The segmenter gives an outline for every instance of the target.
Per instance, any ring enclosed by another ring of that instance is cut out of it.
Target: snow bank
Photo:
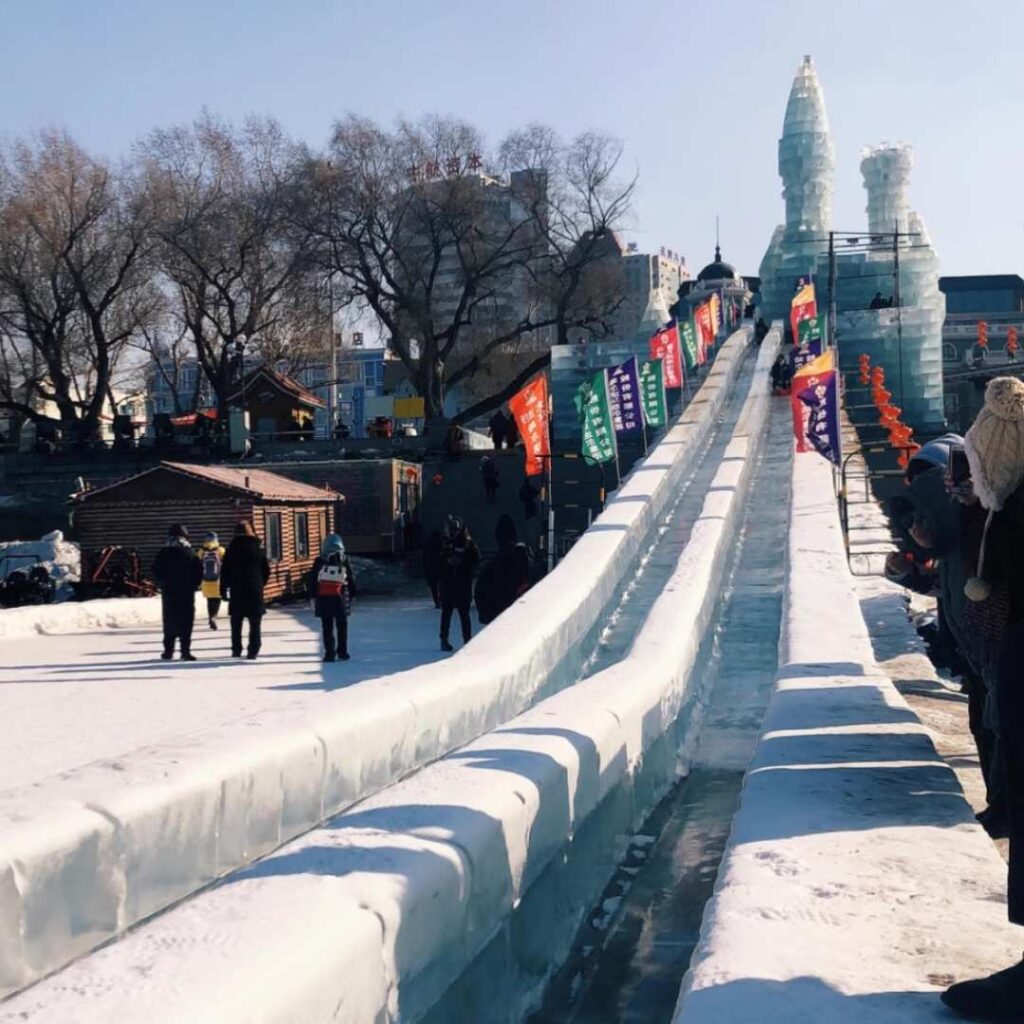
[[[0,640],[26,639],[40,636],[157,625],[161,622],[161,603],[159,597],[144,598],[113,598],[79,602],[69,601],[62,604],[29,606],[0,610]],[[197,616],[205,616],[205,601],[197,592],[196,599]]]
[[[811,454],[795,457],[787,587],[778,679],[712,898],[674,1018],[675,1024],[816,1024],[821,1021],[896,1024],[945,1019],[936,994],[950,982],[1017,962],[1020,941],[1004,918],[1005,865],[971,813],[952,772],[905,701],[878,668],[848,571],[828,464]]]
[[[15,569],[26,569],[38,563],[45,566],[56,586],[55,601],[67,601],[74,595],[70,584],[80,579],[80,549],[76,543],[65,541],[62,531],[57,530],[45,535],[39,541],[17,541],[0,543],[0,577],[5,577]],[[0,610],[0,616],[7,613]]]
[[[752,391],[677,567],[624,660],[556,695],[282,848],[259,863],[12,999],[0,1011],[0,1022],[73,1019],[80,1024],[110,1020],[168,1022],[181,1020],[390,1022],[513,1021],[520,1020],[566,952],[583,915],[598,897],[622,854],[626,836],[674,779],[676,748],[671,732],[689,685],[690,671],[717,599],[768,413],[767,370],[780,343],[777,331],[764,343]]]
[[[375,681],[373,702],[355,687],[326,694],[316,720],[297,712],[272,713],[66,774],[47,788],[35,787],[0,798],[0,934],[9,936],[6,949],[0,945],[0,994],[19,988],[196,889],[266,853],[337,812],[513,717],[546,693],[555,692],[577,678],[588,637],[595,633],[679,492],[737,376],[750,335],[744,328],[723,344],[710,373],[688,409],[629,476],[605,510],[557,569],[451,659]]]

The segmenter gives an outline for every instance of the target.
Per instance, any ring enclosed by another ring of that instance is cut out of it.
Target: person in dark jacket
[[[309,595],[313,605],[314,614],[321,620],[323,639],[323,662],[349,661],[348,638],[348,618],[351,612],[351,604],[356,592],[354,578],[342,538],[336,534],[331,534],[324,541],[320,555],[314,562],[309,579]]]
[[[464,645],[470,641],[472,632],[469,612],[473,594],[473,579],[480,560],[480,550],[472,539],[463,521],[457,516],[449,515],[443,541],[441,573],[439,584],[442,611],[440,631],[441,649],[448,652],[454,649],[448,639],[453,611],[458,611]]]
[[[495,532],[498,552],[482,570],[475,589],[475,599],[479,621],[486,626],[514,603],[530,587],[532,574],[532,555],[526,544],[519,542],[515,523],[508,514],[503,514],[498,521]]]
[[[223,598],[229,601],[232,653],[233,657],[242,657],[242,623],[248,622],[247,658],[255,661],[261,648],[261,620],[265,610],[263,591],[270,574],[269,563],[250,521],[241,521],[236,525],[235,534],[224,557],[221,574],[221,590]]]
[[[433,530],[428,537],[424,545],[422,554],[424,575],[431,592],[435,609],[441,609],[440,584],[444,538],[440,530]]]
[[[485,491],[485,497],[488,503],[495,503],[500,480],[500,473],[499,468],[495,460],[489,456],[486,455],[482,458],[480,467]]]
[[[1012,377],[999,377],[987,383],[984,406],[963,441],[970,468],[971,487],[985,513],[977,557],[965,587],[967,623],[976,624],[994,646],[994,673],[995,723],[1004,771],[1009,841],[1007,896],[1009,922],[1024,926],[1024,688],[1021,684],[1021,667],[1024,662],[1024,382]],[[1024,1020],[1024,959],[988,977],[956,983],[943,993],[942,1002],[969,1020]]]
[[[186,528],[177,524],[169,528],[167,544],[158,552],[152,568],[154,578],[161,593],[163,632],[162,660],[172,660],[176,639],[179,645],[181,661],[196,661],[191,652],[191,640],[194,623],[195,605],[195,593],[202,579],[201,563],[190,545]]]
[[[506,443],[507,419],[503,411],[499,408],[490,419],[489,424],[491,437],[495,450],[502,449]]]

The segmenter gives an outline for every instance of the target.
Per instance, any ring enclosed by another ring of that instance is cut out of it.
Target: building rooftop
[[[228,490],[254,498],[266,500],[297,501],[333,501],[339,497],[335,492],[297,481],[263,469],[245,467],[213,466],[165,461],[137,475],[97,489],[78,493],[74,499],[78,501],[89,500],[120,487],[130,480],[135,480],[163,470],[211,483]]]

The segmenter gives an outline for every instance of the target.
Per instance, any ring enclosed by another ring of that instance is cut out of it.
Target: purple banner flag
[[[609,399],[615,434],[642,430],[643,424],[637,358],[634,356],[622,364],[607,370]]]
[[[810,376],[805,387],[798,391],[795,396],[804,408],[802,417],[803,439],[808,446],[837,466],[840,462],[840,446],[837,393],[837,374],[833,369],[819,375]]]

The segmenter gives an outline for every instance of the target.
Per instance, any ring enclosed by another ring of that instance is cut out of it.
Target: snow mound
[[[65,541],[62,531],[56,530],[35,541],[17,541],[0,543],[0,576],[5,577],[15,569],[30,567],[35,564],[44,564],[56,586],[55,602],[70,600],[73,595],[71,585],[80,579],[81,556],[78,543]]]

